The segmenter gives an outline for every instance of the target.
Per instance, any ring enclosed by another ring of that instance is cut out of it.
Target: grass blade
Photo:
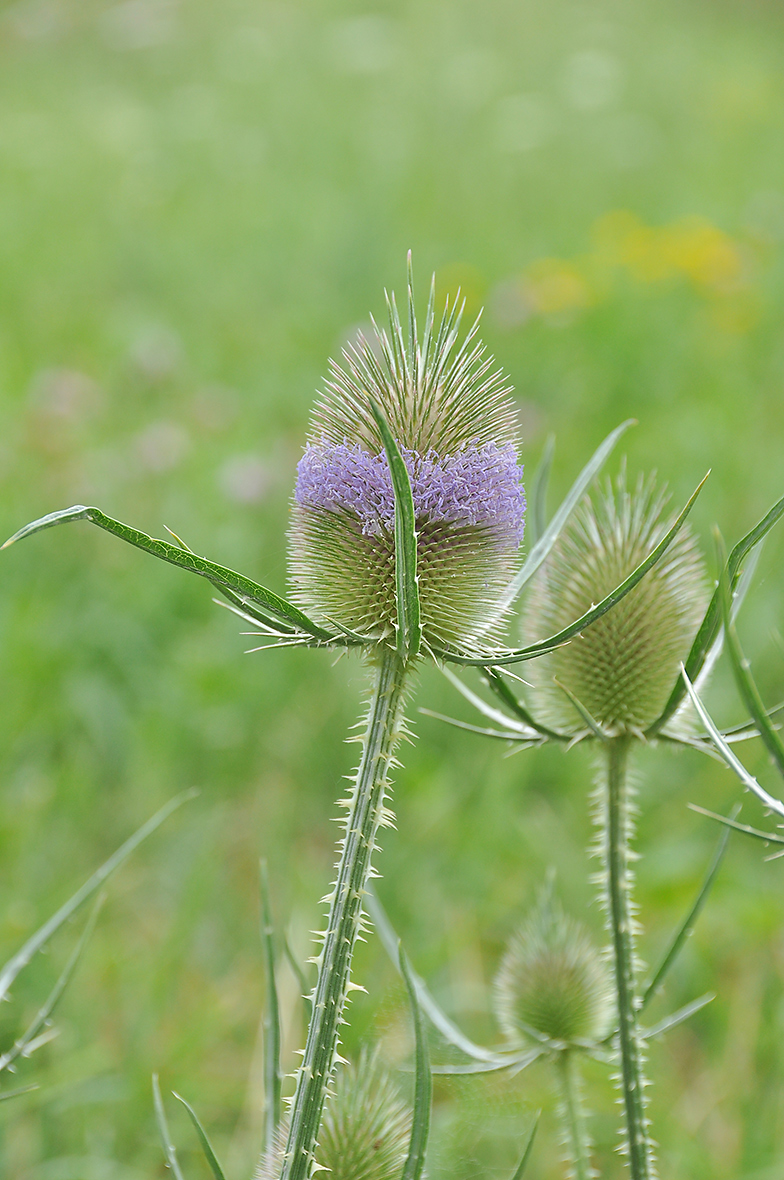
[[[564,644],[606,613],[629,593],[662,556],[682,526],[703,486],[708,477],[707,473],[671,527],[659,543],[625,580],[596,605],[574,622],[557,634],[525,648],[498,652],[488,652],[480,656],[433,648],[435,655],[442,659],[465,665],[480,666],[501,666],[521,662],[547,654]]]
[[[423,1171],[429,1134],[432,1097],[432,1083],[426,1027],[407,959],[401,945],[399,949],[399,967],[407,987],[415,1034],[415,1057],[416,1063],[414,1109],[408,1155],[401,1176],[401,1180],[419,1180]]]
[[[371,400],[370,407],[382,438],[390,470],[395,502],[395,571],[397,614],[397,647],[402,660],[413,660],[419,652],[421,641],[420,605],[417,572],[417,539],[413,498],[409,474],[396,441],[380,408]]]
[[[275,975],[275,962],[274,929],[272,921],[268,876],[266,861],[261,859],[260,866],[261,915],[261,933],[264,955],[266,987],[266,999],[264,1017],[264,1077],[265,1099],[265,1148],[270,1151],[274,1143],[275,1133],[281,1121],[281,1076],[280,1061],[281,1039],[279,1005]]]
[[[764,806],[784,818],[784,803],[779,799],[770,795],[746,769],[724,739],[710,716],[688,677],[686,671],[682,668],[682,674],[688,694],[719,753],[727,764],[735,773],[744,785],[758,797]]]
[[[179,807],[198,793],[194,790],[188,790],[177,796],[163,807],[120,847],[23,946],[0,970],[0,1000],[4,999],[19,973],[54,934],[91,895],[95,893],[115,869],[153,832]]]
[[[175,1180],[184,1180],[177,1158],[176,1149],[172,1141],[165,1113],[157,1074],[152,1074],[152,1086],[156,1119],[167,1165],[170,1169]]]
[[[527,1142],[521,1162],[514,1174],[511,1180],[522,1180],[533,1152],[533,1148],[541,1112],[537,1112]]]
[[[44,1029],[59,1001],[74,971],[84,949],[94,929],[98,914],[104,900],[100,897],[93,908],[83,932],[65,967],[46,1000],[23,1035],[15,1041],[12,1047],[0,1057],[0,1071],[6,1069],[20,1056],[29,1056],[32,1051],[33,1043],[40,1032]]]
[[[695,638],[685,664],[685,671],[689,682],[694,683],[698,676],[719,632],[722,618],[721,587],[717,586]],[[732,550],[726,565],[726,576],[730,594],[734,594],[740,575],[741,567],[746,557],[767,534],[784,513],[784,496],[769,511],[762,520],[739,541]],[[686,686],[682,679],[678,678],[662,713],[646,732],[646,736],[652,736],[662,728],[678,709],[684,698]]]
[[[409,974],[416,993],[419,1005],[434,1026],[446,1040],[468,1056],[480,1061],[495,1061],[498,1056],[492,1052],[468,1039],[443,1011],[431,995],[424,982],[413,969],[409,968]],[[384,909],[374,891],[368,889],[364,904],[380,939],[392,962],[399,970],[399,960],[398,949],[400,941],[386,914]]]
[[[228,592],[227,597],[236,605],[250,604],[261,608],[262,612],[296,628],[315,639],[327,641],[333,638],[330,633],[317,625],[296,607],[271,591],[245,576],[161,539],[155,539],[142,532],[109,517],[95,507],[79,505],[49,514],[25,526],[5,542],[1,548],[6,548],[19,540],[50,527],[73,521],[87,520],[122,540],[164,561],[205,578],[221,592]]]
[[[620,437],[631,425],[635,424],[635,420],[629,419],[616,428],[600,445],[580,473],[550,522],[536,541],[521,569],[510,584],[504,597],[503,604],[505,608],[510,607],[518,596],[522,589],[537,571],[551,551],[569,517],[590,484],[601,469]]]
[[[697,895],[690,909],[672,938],[669,945],[651,979],[644,990],[639,1009],[640,1014],[644,1011],[658,990],[685,943],[691,934],[717,875],[725,854],[730,831],[729,827],[725,827],[719,838],[714,854]],[[739,804],[733,810],[729,818],[734,821],[740,809]]]
[[[225,1175],[217,1159],[211,1144],[194,1110],[182,1096],[173,1091],[173,1095],[185,1108],[193,1124],[200,1142],[204,1155],[213,1174],[215,1180],[225,1180]]]

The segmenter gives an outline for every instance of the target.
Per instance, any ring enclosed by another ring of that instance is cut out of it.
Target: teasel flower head
[[[417,566],[423,645],[467,649],[492,632],[504,614],[503,596],[518,567],[526,508],[517,449],[516,419],[508,385],[477,338],[478,321],[460,342],[461,308],[447,306],[436,327],[433,291],[421,336],[414,317],[412,288],[409,282],[409,329],[403,332],[393,296],[389,301],[390,332],[374,326],[371,340],[361,336],[343,351],[342,365],[334,362],[313,416],[309,440],[298,466],[290,534],[290,572],[294,600],[323,626],[344,628],[373,642],[387,642],[395,627],[395,499],[388,460],[372,404],[380,409],[401,452],[410,479],[417,540]]]
[[[525,922],[512,937],[503,956],[494,984],[493,995],[496,1018],[511,1044],[536,1044],[544,1038],[564,1048],[596,1042],[605,1037],[612,1027],[613,1005],[610,978],[604,959],[581,924],[569,917],[547,890]]]
[[[341,1067],[335,1080],[333,1092],[325,1108],[318,1139],[315,1173],[329,1173],[331,1180],[399,1180],[408,1153],[412,1119],[411,1112],[402,1099],[393,1079],[382,1063],[377,1049],[372,1051],[363,1050],[356,1065],[346,1064]],[[255,1180],[276,1180],[280,1172],[285,1144],[285,1125],[280,1128],[278,1140],[261,1165]]]
[[[584,729],[584,723],[570,695],[578,701],[608,736],[639,735],[661,714],[705,612],[709,595],[704,562],[692,532],[684,525],[661,558],[631,592],[613,608],[567,644],[528,666],[539,715],[555,728],[568,733]],[[651,553],[673,523],[666,513],[667,491],[656,486],[655,477],[639,478],[633,492],[628,492],[624,470],[613,485],[609,483],[596,497],[586,496],[572,520],[562,532],[531,593],[524,617],[525,634],[554,633],[602,599]]]

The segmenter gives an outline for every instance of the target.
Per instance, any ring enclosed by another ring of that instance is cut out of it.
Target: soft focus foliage
[[[14,0],[0,9],[0,517],[3,538],[48,510],[90,502],[159,536],[167,524],[194,547],[283,591],[290,495],[320,374],[371,309],[383,319],[380,285],[402,289],[408,247],[421,280],[438,270],[437,302],[463,285],[472,315],[485,303],[482,335],[515,387],[529,482],[549,431],[558,433],[551,508],[599,441],[629,414],[641,423],[623,439],[631,471],[657,469],[679,505],[710,465],[714,470],[692,517],[703,544],[715,519],[731,543],[781,494],[784,262],[784,17],[775,3],[578,0],[396,0],[372,6],[353,0]],[[202,795],[138,852],[115,882],[60,1015],[61,1036],[18,1070],[19,1085],[34,1073],[43,1090],[0,1106],[0,1173],[22,1180],[147,1180],[165,1175],[150,1105],[150,1072],[194,1102],[229,1175],[249,1175],[260,1151],[263,1106],[258,1032],[263,966],[256,938],[258,854],[269,857],[276,915],[303,956],[332,865],[334,790],[356,755],[341,740],[356,717],[359,665],[307,650],[243,658],[236,619],[212,606],[205,587],[85,526],[46,533],[4,554],[0,579],[0,960],[10,954],[159,803],[192,784]],[[599,938],[600,916],[586,904],[588,758],[551,749],[502,759],[499,747],[422,717],[395,788],[398,831],[385,833],[380,892],[418,972],[475,1037],[494,1035],[487,990],[520,907],[555,863],[565,906]],[[651,1021],[711,990],[718,1001],[651,1048],[652,1106],[664,1173],[674,1180],[734,1180],[778,1172],[784,1153],[784,902],[780,862],[762,864],[757,848],[733,837],[716,889]],[[694,894],[716,839],[709,822],[686,811],[687,800],[725,812],[738,794],[729,772],[695,753],[646,752],[637,882],[647,932],[640,953],[653,963]],[[432,1180],[511,1176],[532,1111],[552,1100],[544,1069],[441,1083],[436,1094]],[[768,635],[783,626],[780,540],[772,534],[738,627],[767,702],[782,699],[782,662]],[[355,964],[369,995],[353,1001],[346,1056],[374,1031],[391,1059],[404,1059],[409,1016],[398,981],[373,939]],[[23,1029],[64,966],[75,937],[65,930],[0,1011],[3,1045]],[[283,967],[280,981],[287,1071],[302,1040],[300,986]],[[554,1128],[543,1115],[530,1180],[560,1175]],[[706,702],[719,722],[744,720],[720,667]],[[424,672],[418,701],[453,713],[454,693],[436,672]],[[204,1167],[184,1112],[170,1115],[187,1173]],[[614,1169],[615,1116],[596,1125],[597,1165]],[[609,1111],[613,1096],[587,1071],[588,1104]],[[742,751],[751,771],[766,765],[755,742]],[[740,819],[762,821],[748,802]]]

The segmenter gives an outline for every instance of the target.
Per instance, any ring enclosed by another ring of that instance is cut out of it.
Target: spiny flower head
[[[338,1072],[335,1089],[324,1110],[316,1152],[317,1173],[330,1174],[330,1180],[399,1180],[408,1151],[412,1120],[410,1111],[403,1101],[391,1076],[381,1062],[378,1051],[363,1050],[357,1064],[345,1064]],[[280,1173],[286,1140],[285,1123],[279,1129],[275,1143],[265,1156],[256,1175],[256,1180],[276,1180]]]
[[[600,1040],[610,1031],[612,1016],[612,993],[606,965],[582,926],[567,915],[549,895],[545,895],[529,917],[509,942],[494,983],[494,1003],[497,1019],[509,1041],[515,1044],[536,1041],[537,1034],[565,1045]]]
[[[509,389],[476,337],[477,323],[459,342],[460,309],[447,307],[436,330],[432,294],[421,339],[413,312],[413,294],[409,286],[409,332],[406,340],[393,298],[389,302],[391,332],[375,327],[372,341],[362,336],[343,351],[343,365],[331,361],[329,378],[314,413],[309,440],[298,467],[290,541],[291,582],[297,602],[322,624],[336,624],[378,642],[391,637],[396,623],[394,518],[395,506],[391,473],[371,402],[381,410],[400,449],[411,481],[415,517],[420,604],[424,640],[439,646],[467,647],[490,631],[503,615],[502,596],[516,571],[523,530],[525,503],[518,460],[515,415]]]
[[[559,685],[567,688],[609,735],[639,734],[660,715],[678,675],[680,661],[685,660],[706,607],[708,594],[704,564],[693,534],[684,525],[662,557],[629,594],[573,641],[531,664],[529,673],[543,717],[552,725],[569,733],[584,728],[584,721]],[[623,471],[614,486],[610,483],[595,501],[588,495],[557,542],[530,597],[524,621],[525,634],[554,634],[608,594],[654,549],[673,522],[665,516],[666,493],[650,479],[639,478],[634,493],[628,493]]]

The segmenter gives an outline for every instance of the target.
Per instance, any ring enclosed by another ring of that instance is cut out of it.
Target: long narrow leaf
[[[544,1055],[547,1051],[543,1046],[532,1048],[524,1053],[510,1054],[503,1056],[499,1055],[495,1061],[476,1061],[469,1064],[445,1064],[433,1066],[431,1072],[437,1076],[465,1076],[512,1070],[517,1074]]]
[[[225,1176],[205,1131],[192,1107],[181,1095],[173,1091],[173,1095],[185,1108],[193,1124],[200,1142],[204,1155],[213,1174],[215,1180],[225,1180]]]
[[[511,1180],[522,1180],[527,1169],[528,1164],[532,1155],[534,1143],[538,1127],[541,1112],[537,1112],[526,1145],[523,1156],[519,1165]]]
[[[559,689],[563,692],[586,725],[589,731],[597,738],[602,741],[608,740],[608,735],[583,704],[567,687],[556,678],[554,678],[554,682]]]
[[[577,477],[563,501],[554,515],[550,523],[536,542],[519,572],[510,584],[504,597],[504,608],[510,607],[518,596],[522,589],[538,570],[551,551],[569,517],[592,481],[601,469],[621,436],[630,426],[635,424],[635,420],[629,419],[612,431],[600,445]]]
[[[483,675],[489,688],[507,707],[514,715],[537,732],[553,740],[569,742],[572,735],[562,734],[538,722],[526,707],[514,694],[503,676],[497,669],[488,668],[483,670]],[[456,677],[451,677],[455,682],[460,683]],[[450,675],[446,669],[445,674]]]
[[[329,641],[333,636],[308,618],[302,611],[273,592],[245,576],[161,539],[155,539],[140,531],[109,517],[95,507],[78,505],[67,509],[49,514],[23,527],[0,547],[4,549],[21,539],[53,526],[74,521],[86,520],[128,543],[164,561],[205,578],[222,592],[229,591],[228,597],[235,605],[249,603],[318,640]]]
[[[265,1096],[265,1144],[267,1151],[272,1148],[276,1131],[281,1121],[281,1076],[280,1061],[281,1039],[279,1005],[275,975],[276,960],[267,868],[266,863],[263,859],[260,864],[261,917],[261,932],[265,967],[266,995],[264,1017],[264,1074]]]
[[[54,934],[91,895],[95,893],[115,869],[153,832],[179,807],[198,793],[194,790],[188,790],[177,796],[163,807],[117,850],[53,916],[46,922],[0,970],[0,1001],[5,997],[19,973]]]
[[[177,1158],[176,1149],[172,1141],[164,1108],[157,1074],[152,1074],[152,1084],[155,1114],[161,1140],[167,1164],[176,1180],[184,1180]]]
[[[471,1041],[443,1011],[431,995],[424,982],[412,968],[409,974],[417,995],[418,1003],[435,1027],[447,1041],[475,1060],[484,1061],[497,1061],[497,1054]],[[383,946],[395,966],[399,969],[399,959],[398,955],[399,939],[375,892],[369,889],[363,901]]]
[[[397,443],[380,408],[371,399],[370,407],[382,438],[390,470],[395,502],[395,573],[397,616],[397,644],[402,660],[413,660],[419,652],[421,640],[420,604],[417,571],[417,539],[413,498],[409,474]]]
[[[425,708],[420,708],[419,712],[424,715],[440,721],[462,730],[497,739],[528,745],[541,744],[544,739],[533,730],[526,734],[519,730],[502,731],[474,725]]]
[[[644,1040],[651,1040],[657,1038],[688,1019],[715,999],[715,994],[708,993],[678,1010],[647,1030],[643,1030]]]
[[[722,616],[721,591],[718,585],[713,594],[686,661],[685,668],[688,679],[693,684],[699,675],[719,632]],[[784,513],[784,497],[782,497],[752,530],[747,533],[733,548],[726,564],[726,574],[730,594],[734,596],[742,565],[746,557],[763,539]],[[684,698],[685,682],[679,677],[662,712],[646,732],[646,736],[652,736],[659,731],[676,712]]]
[[[688,938],[691,934],[717,875],[726,851],[730,830],[727,826],[721,833],[712,859],[693,904],[673,936],[668,947],[645,989],[641,1001],[639,1011],[644,1011],[658,990]],[[737,805],[729,818],[734,820],[741,808]]]
[[[577,620],[555,635],[525,648],[498,652],[488,652],[481,655],[468,655],[461,652],[434,648],[434,654],[439,658],[464,665],[481,666],[502,666],[520,662],[544,655],[563,645],[605,614],[632,590],[661,557],[683,525],[708,476],[706,474],[671,527],[656,547],[619,586]]]
[[[729,616],[728,599],[726,578],[722,578],[722,587],[724,591],[724,625],[728,652],[737,687],[754,722],[761,738],[781,774],[784,775],[784,744],[770,719],[770,715],[763,702],[747,661],[742,651],[734,624]]]
[[[745,787],[752,791],[766,807],[780,816],[784,818],[784,802],[768,793],[746,769],[724,739],[706,709],[691,683],[685,670],[681,670],[688,694],[719,753],[730,768],[734,771]]]
[[[416,1065],[413,1119],[408,1153],[401,1176],[401,1180],[419,1180],[424,1168],[430,1124],[432,1097],[432,1083],[426,1027],[412,978],[409,964],[401,945],[399,949],[399,967],[407,987],[415,1035],[415,1057]]]
[[[767,844],[771,843],[784,845],[784,837],[776,834],[757,829],[730,819],[694,804],[689,803],[689,808],[695,812],[710,818],[731,829],[753,837],[762,841]]]
[[[90,915],[84,930],[66,965],[44,1003],[23,1035],[16,1040],[11,1048],[0,1057],[0,1071],[7,1069],[19,1056],[29,1056],[36,1038],[49,1020],[65,990],[86,945],[93,931],[102,902],[100,897]]]
[[[36,1082],[31,1084],[8,1091],[0,1092],[0,1102],[6,1101],[18,1097],[35,1090],[39,1089],[39,1085]]]

